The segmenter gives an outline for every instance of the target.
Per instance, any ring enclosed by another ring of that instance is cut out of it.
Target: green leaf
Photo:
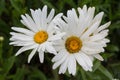
[[[27,71],[23,66],[22,68],[18,68],[16,74],[14,76],[13,80],[24,80],[24,77]]]
[[[15,9],[16,10],[20,13],[21,13],[20,8],[18,5],[19,5],[16,0],[10,0],[10,1],[12,5]]]
[[[115,45],[111,44],[110,43],[107,47],[107,50],[113,52],[118,52],[119,51],[119,47]]]
[[[12,67],[14,63],[15,59],[15,57],[13,56],[9,58],[4,61],[3,67],[5,75],[7,74]]]
[[[111,73],[104,67],[101,65],[98,69],[98,70],[111,80],[113,79],[113,77]]]
[[[58,70],[56,69],[57,70],[53,70],[52,72],[54,76],[54,80],[59,80]]]
[[[93,72],[97,70],[101,64],[100,61],[96,60],[94,65],[93,68]]]
[[[66,0],[64,1],[71,6],[71,7],[76,8],[77,6],[73,0],[68,0],[70,1]]]
[[[0,16],[1,14],[5,9],[5,0],[0,0]]]
[[[120,62],[118,62],[110,64],[111,69],[114,74],[115,79],[116,78],[119,78],[120,80]]]
[[[0,63],[2,60],[2,45],[3,45],[1,41],[0,42]]]
[[[10,26],[9,28],[8,25],[5,23],[6,22],[0,19],[0,32],[1,32],[5,34],[9,35],[10,30]]]
[[[38,79],[41,80],[47,80],[47,79],[43,72],[36,68],[35,67],[30,75],[29,79],[32,80]]]
[[[41,0],[43,4],[49,6],[47,7],[56,9],[56,7],[54,7],[54,5],[50,2],[46,0]]]
[[[83,80],[87,80],[85,72],[81,67],[80,69],[81,75]]]
[[[1,74],[0,75],[0,80],[5,80],[5,76]]]

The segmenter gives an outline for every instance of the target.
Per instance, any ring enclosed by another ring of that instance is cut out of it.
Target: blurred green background
[[[113,80],[113,78],[120,79],[120,0],[0,0],[0,80]],[[104,60],[105,61],[101,62],[97,60],[94,61],[93,72],[86,72],[80,67],[77,68],[77,74],[74,76],[70,75],[67,73],[63,75],[58,75],[58,69],[54,70],[52,70],[52,64],[51,59],[53,56],[54,55],[45,54],[45,60],[43,64],[40,63],[39,60],[37,53],[33,58],[30,64],[27,63],[27,58],[30,52],[31,51],[27,51],[16,57],[14,56],[17,51],[20,47],[16,47],[12,46],[9,45],[9,38],[11,37],[9,33],[10,33],[12,25],[13,26],[23,26],[20,22],[21,17],[20,16],[21,14],[25,14],[26,13],[30,14],[29,8],[30,9],[34,9],[41,8],[45,5],[47,5],[49,9],[48,8],[48,12],[51,8],[54,8],[56,10],[56,14],[60,12],[63,12],[65,16],[67,11],[67,10],[73,8],[77,9],[77,7],[82,7],[85,3],[88,7],[93,6],[97,7],[96,8],[96,10],[95,14],[97,14],[99,12],[104,11],[105,13],[101,24],[103,24],[109,21],[113,22],[112,23],[109,28],[109,33],[108,37],[110,40],[111,41],[105,49],[105,52],[101,54],[104,58]],[[3,41],[1,37],[5,38],[4,39]]]

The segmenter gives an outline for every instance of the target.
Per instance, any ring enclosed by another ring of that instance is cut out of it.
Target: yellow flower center
[[[75,36],[72,36],[68,38],[67,39],[65,43],[65,46],[68,52],[72,54],[80,51],[80,50],[82,46],[82,41],[80,40],[81,39]]]
[[[37,32],[34,36],[34,41],[39,44],[43,43],[44,42],[48,39],[48,35],[46,31],[41,31]]]

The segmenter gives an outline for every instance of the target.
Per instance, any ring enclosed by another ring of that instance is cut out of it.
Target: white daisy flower
[[[81,9],[82,8],[78,8],[78,16],[77,14],[75,10],[76,9],[68,10],[67,13],[67,17],[63,16],[63,19],[65,20],[59,19],[57,19],[55,23],[57,24],[61,31],[62,32],[66,32],[66,34],[62,39],[62,40],[55,44],[55,47],[58,52],[59,53],[54,56],[56,57],[53,57],[52,62],[55,62],[53,66],[53,69],[56,69],[60,65],[59,74],[63,73],[64,74],[68,68],[69,75],[70,74],[75,75],[76,71],[76,66],[77,62],[85,71],[92,71],[93,61],[94,58],[96,58],[102,61],[103,61],[103,59],[100,55],[99,53],[104,52],[104,47],[106,47],[106,43],[110,42],[109,41],[109,40],[105,38],[108,34],[109,29],[105,29],[110,25],[110,22],[109,22],[105,24],[100,26],[101,21],[104,13],[102,12],[101,12],[94,17],[95,7],[89,7],[88,10],[86,5]]]
[[[37,51],[39,55],[40,62],[43,63],[44,59],[44,52],[48,52],[51,53],[56,54],[56,51],[53,46],[53,42],[57,40],[61,39],[61,37],[65,34],[63,33],[56,34],[58,33],[56,33],[57,31],[54,24],[53,23],[56,19],[61,17],[62,15],[62,13],[59,14],[54,17],[55,10],[53,8],[50,12],[48,16],[47,15],[47,6],[44,6],[42,10],[41,9],[33,10],[31,8],[31,13],[32,17],[31,17],[27,14],[21,16],[22,18],[21,22],[29,29],[14,27],[12,27],[12,31],[13,30],[17,32],[13,32],[9,33],[13,36],[9,40],[13,42],[10,42],[10,45],[18,46],[22,46],[18,51],[16,54],[16,56],[24,52],[25,51],[32,49],[32,50],[29,56],[28,57],[28,62],[29,64],[32,58],[35,54]]]

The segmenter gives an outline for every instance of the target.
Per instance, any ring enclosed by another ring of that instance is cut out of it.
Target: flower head
[[[109,40],[105,38],[108,34],[109,29],[105,29],[110,25],[110,22],[109,22],[105,24],[100,26],[101,21],[104,13],[102,12],[98,13],[94,18],[95,7],[89,7],[88,10],[86,5],[81,9],[82,8],[78,8],[78,16],[77,14],[75,10],[76,9],[68,10],[67,13],[67,17],[65,16],[63,16],[63,19],[57,19],[56,24],[60,28],[61,32],[66,32],[66,34],[62,39],[62,40],[55,44],[55,47],[58,52],[52,60],[54,62],[53,69],[56,69],[60,65],[59,74],[64,73],[65,73],[67,69],[70,74],[75,75],[76,71],[76,62],[86,71],[92,71],[93,61],[94,58],[96,58],[102,61],[103,59],[100,55],[99,53],[104,52],[104,48],[109,41]]]
[[[56,54],[56,51],[53,46],[54,41],[61,39],[61,38],[64,34],[65,33],[61,33],[57,34],[57,31],[53,22],[58,18],[60,18],[62,15],[62,13],[59,14],[54,17],[54,13],[55,13],[54,9],[51,10],[48,16],[47,15],[47,6],[44,6],[42,10],[41,9],[33,10],[31,8],[31,13],[32,17],[31,17],[27,14],[21,16],[22,18],[21,22],[28,28],[26,29],[24,28],[12,27],[12,31],[13,30],[17,32],[13,32],[9,33],[13,36],[9,39],[11,40],[10,44],[16,46],[22,46],[18,51],[16,54],[16,56],[20,54],[25,51],[32,49],[32,50],[29,56],[28,57],[28,63],[30,62],[32,58],[35,54],[37,52],[38,52],[41,64],[42,62],[43,64],[44,56],[44,52],[48,52],[51,53]]]

